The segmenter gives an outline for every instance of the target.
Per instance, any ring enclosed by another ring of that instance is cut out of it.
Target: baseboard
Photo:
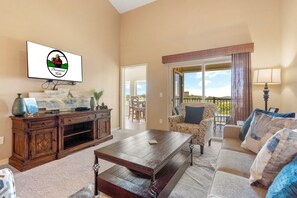
[[[116,127],[118,128],[114,128],[110,131],[112,132],[116,131],[120,129],[120,127]]]
[[[3,165],[8,164],[9,160],[7,157],[6,159],[4,159],[0,160],[0,165]]]

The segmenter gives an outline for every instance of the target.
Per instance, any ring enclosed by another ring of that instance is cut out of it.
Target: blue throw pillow
[[[295,118],[295,113],[293,112],[289,113],[285,113],[281,114],[282,113],[277,113],[269,112],[261,109],[257,109],[257,108],[253,110],[253,111],[246,120],[242,127],[240,131],[240,138],[243,142],[248,131],[252,120],[255,113],[256,112],[264,113],[271,116],[276,117],[291,118]]]
[[[278,174],[269,188],[267,192],[266,198],[296,198],[297,196],[297,155],[290,163],[283,167],[281,171]]]
[[[186,106],[185,109],[185,123],[196,124],[200,124],[201,121],[203,117],[204,107],[194,107]]]

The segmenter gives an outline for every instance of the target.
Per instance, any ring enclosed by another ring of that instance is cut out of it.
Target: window
[[[141,98],[139,99],[145,99],[146,95],[146,81],[136,81],[135,84],[136,82],[136,87],[135,85],[136,90],[135,94]]]

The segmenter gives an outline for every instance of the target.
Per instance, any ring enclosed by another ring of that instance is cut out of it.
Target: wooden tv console
[[[61,158],[71,153],[84,148],[95,145],[113,138],[111,134],[110,119],[110,115],[111,109],[105,109],[107,110],[72,112],[65,112],[57,114],[41,114],[37,116],[29,117],[19,117],[11,116],[12,122],[13,143],[12,148],[12,155],[9,159],[9,164],[21,171],[24,171],[48,162],[57,159]]]

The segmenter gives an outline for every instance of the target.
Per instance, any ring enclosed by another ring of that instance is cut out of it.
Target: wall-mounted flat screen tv
[[[28,78],[35,78],[40,79],[65,81],[78,82],[82,82],[83,80],[82,61],[82,57],[78,55],[67,52],[35,43],[27,41],[27,64]]]

